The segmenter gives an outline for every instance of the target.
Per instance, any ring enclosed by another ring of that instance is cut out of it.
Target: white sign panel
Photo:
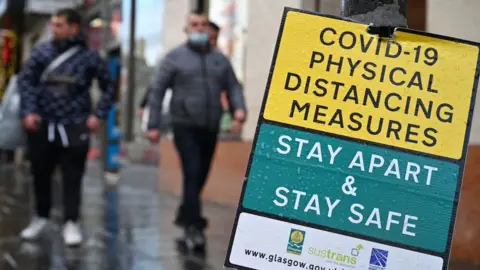
[[[310,228],[246,213],[242,213],[239,218],[229,260],[233,264],[253,269],[300,269],[323,270],[335,269],[388,270],[441,270],[443,266],[443,258],[420,253],[351,237]]]
[[[28,13],[49,14],[54,14],[57,10],[65,8],[74,8],[80,5],[83,1],[84,0],[28,0],[26,10]]]

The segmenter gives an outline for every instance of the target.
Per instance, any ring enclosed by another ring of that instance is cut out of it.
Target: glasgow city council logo
[[[296,255],[301,255],[302,253],[305,236],[305,231],[298,230],[294,229],[291,229],[287,247],[287,253],[293,254]]]

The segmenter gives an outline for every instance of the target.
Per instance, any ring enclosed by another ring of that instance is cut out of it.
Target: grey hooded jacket
[[[172,97],[170,107],[172,125],[178,125],[207,128],[212,131],[218,130],[222,114],[221,97],[221,91],[226,89],[231,112],[237,109],[245,109],[245,104],[242,87],[238,81],[229,60],[220,52],[213,49],[203,52],[196,49],[187,44],[183,44],[169,52],[161,62],[155,78],[151,86],[148,98],[148,106],[150,110],[148,124],[148,129],[159,129],[161,121],[162,102],[167,88],[172,88]]]

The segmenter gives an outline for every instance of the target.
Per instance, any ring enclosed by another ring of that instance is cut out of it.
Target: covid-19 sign
[[[478,78],[479,44],[471,42],[405,29],[396,29],[394,37],[386,39],[367,33],[367,25],[287,8],[284,13],[258,127],[225,266],[249,269],[300,269],[439,270],[447,268],[464,166]]]

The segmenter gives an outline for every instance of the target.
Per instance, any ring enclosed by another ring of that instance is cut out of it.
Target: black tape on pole
[[[393,38],[395,33],[396,27],[394,26],[381,26],[369,25],[367,29],[368,34],[377,35],[381,38]]]

